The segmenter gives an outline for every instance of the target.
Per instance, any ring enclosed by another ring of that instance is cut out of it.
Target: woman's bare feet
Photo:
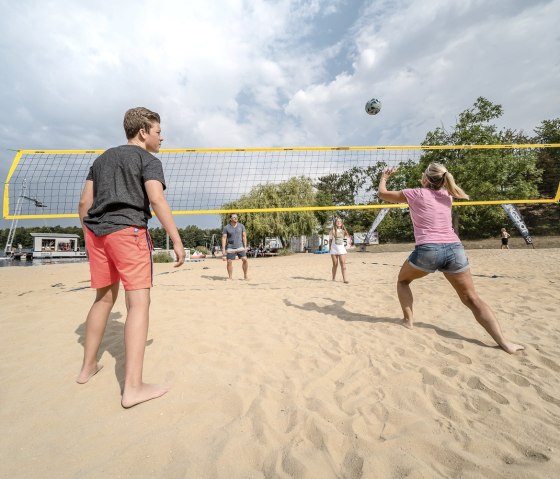
[[[509,342],[499,345],[502,349],[510,354],[513,354],[518,351],[526,349],[525,348],[525,347],[521,345]]]
[[[402,320],[402,324],[405,328],[409,329],[413,329],[413,321],[411,320],[404,319]]]
[[[123,408],[129,408],[146,401],[160,397],[167,393],[170,389],[171,385],[166,383],[162,384],[149,384],[143,383],[137,387],[125,387],[125,390],[123,394],[121,404]]]
[[[96,374],[103,368],[103,364],[95,363],[97,364],[93,367],[89,367],[83,366],[76,380],[77,384],[84,384],[88,382],[90,378],[94,376]]]

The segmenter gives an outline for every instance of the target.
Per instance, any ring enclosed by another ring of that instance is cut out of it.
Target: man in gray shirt
[[[246,252],[247,250],[247,238],[246,229],[243,224],[238,222],[238,215],[234,213],[230,215],[230,222],[223,228],[222,243],[222,254],[223,260],[227,260],[227,270],[229,279],[232,280],[233,266],[233,259],[241,258],[244,275],[244,279],[248,279],[248,261]]]

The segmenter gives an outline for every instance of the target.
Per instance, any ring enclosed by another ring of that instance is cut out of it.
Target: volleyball
[[[365,108],[366,113],[370,115],[375,115],[379,113],[381,109],[381,102],[377,99],[376,98],[372,98],[366,103]]]

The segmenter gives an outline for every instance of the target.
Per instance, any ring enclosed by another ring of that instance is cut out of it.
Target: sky
[[[480,95],[503,107],[505,113],[496,125],[530,133],[544,120],[560,117],[560,0],[206,0],[114,1],[78,2],[70,0],[0,0],[0,112],[0,176],[5,180],[16,149],[105,149],[125,142],[121,119],[129,107],[144,106],[161,114],[165,148],[417,145],[436,127],[452,128],[459,114],[471,106]],[[199,222],[200,227],[219,226],[215,218],[175,216],[180,227]],[[364,112],[365,102],[374,97],[383,102],[380,114],[371,117]],[[45,225],[79,223],[48,220]],[[0,228],[9,228],[11,221],[0,219]],[[33,226],[31,222],[21,221],[20,226]]]

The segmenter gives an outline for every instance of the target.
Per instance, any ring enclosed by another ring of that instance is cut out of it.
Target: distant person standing
[[[223,260],[227,261],[227,269],[229,280],[233,279],[233,260],[240,258],[242,261],[242,267],[244,274],[244,279],[248,279],[247,239],[246,229],[244,225],[238,222],[238,215],[234,213],[230,215],[230,222],[224,227],[222,237],[222,254]]]
[[[346,275],[346,256],[347,252],[344,243],[344,238],[349,235],[345,227],[341,218],[336,218],[329,235],[329,251],[332,261],[332,280],[335,281],[339,263],[344,283],[348,283]]]
[[[502,228],[501,231],[501,249],[509,249],[509,247],[508,242],[511,235],[507,232],[506,228]]]

